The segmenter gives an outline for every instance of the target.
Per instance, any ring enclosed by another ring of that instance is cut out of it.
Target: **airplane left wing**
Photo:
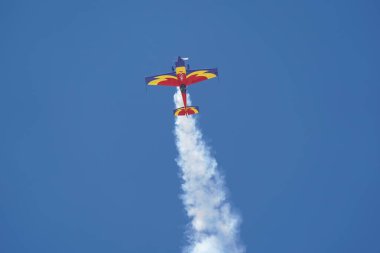
[[[177,77],[175,73],[173,72],[171,73],[164,74],[148,77],[145,78],[145,81],[147,85],[151,85],[168,86],[179,86]]]
[[[187,84],[188,85],[189,85],[206,80],[217,77],[218,75],[218,69],[216,68],[212,69],[206,69],[194,70],[188,71],[186,78]]]

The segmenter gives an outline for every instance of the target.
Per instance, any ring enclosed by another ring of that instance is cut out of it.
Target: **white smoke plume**
[[[185,253],[240,253],[245,252],[238,239],[238,229],[240,222],[240,217],[232,212],[230,204],[227,201],[225,188],[223,179],[217,169],[217,161],[211,156],[210,151],[203,139],[201,131],[197,126],[195,116],[186,117],[182,116],[175,119],[175,128],[176,144],[178,149],[179,155],[177,162],[181,170],[182,184],[183,195],[181,196],[183,201],[187,215],[191,220],[188,233],[189,244],[184,250]],[[176,108],[184,106],[179,89],[174,96]],[[191,104],[189,94],[186,101]]]

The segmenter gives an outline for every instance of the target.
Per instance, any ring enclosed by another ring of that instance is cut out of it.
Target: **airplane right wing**
[[[215,69],[204,69],[194,70],[188,71],[186,78],[187,82],[187,85],[190,85],[196,83],[213,78],[217,77],[218,75],[218,69],[214,68]]]
[[[178,78],[174,72],[170,73],[164,74],[148,77],[145,78],[145,81],[147,85],[151,85],[168,86],[179,86]]]

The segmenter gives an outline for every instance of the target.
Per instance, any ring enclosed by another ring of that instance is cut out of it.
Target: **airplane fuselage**
[[[176,63],[175,64],[175,70],[178,80],[182,97],[184,105],[185,110],[185,112],[187,107],[186,90],[186,68],[184,60],[180,57],[178,57],[178,59]]]

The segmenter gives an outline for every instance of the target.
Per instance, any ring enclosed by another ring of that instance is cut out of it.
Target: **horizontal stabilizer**
[[[199,107],[197,106],[190,106],[185,109],[184,107],[178,108],[174,110],[174,115],[177,116],[181,116],[197,114],[199,113]]]

